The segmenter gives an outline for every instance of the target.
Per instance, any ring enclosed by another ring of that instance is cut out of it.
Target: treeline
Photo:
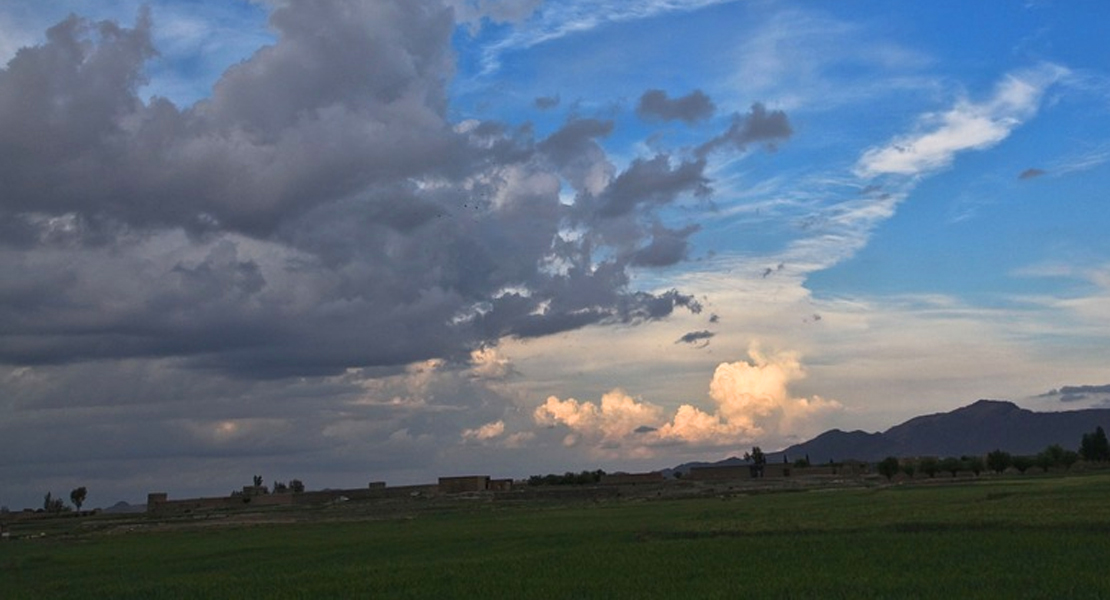
[[[246,487],[241,491],[237,490],[231,492],[232,497],[247,495],[265,495],[271,493],[277,494],[288,493],[293,493],[297,494],[305,492],[305,485],[300,479],[292,479],[288,483],[276,480],[272,483],[272,488],[267,488],[263,483],[263,477],[259,475],[255,475],[252,480],[253,485]]]
[[[606,474],[604,470],[599,469],[594,471],[590,471],[584,470],[579,473],[567,472],[561,475],[556,474],[538,475],[532,475],[527,482],[529,486],[562,485],[587,485],[599,483],[602,477]]]
[[[1023,474],[1031,468],[1040,468],[1045,472],[1053,468],[1062,468],[1068,470],[1081,459],[1088,462],[1110,462],[1110,443],[1101,425],[1095,431],[1083,435],[1079,451],[1068,450],[1057,444],[1050,445],[1036,455],[1016,455],[997,449],[987,454],[985,458],[968,456],[940,458],[926,457],[910,460],[889,456],[878,463],[878,472],[889,480],[901,473],[912,479],[916,474],[923,474],[931,478],[939,473],[948,472],[954,477],[959,472],[972,472],[977,476],[986,469],[1001,474],[1012,467]]]
[[[37,513],[43,513],[58,514],[72,512],[74,509],[67,505],[61,496],[54,496],[52,492],[47,492],[44,497],[42,507],[33,511]],[[70,500],[79,514],[88,494],[87,488],[83,486],[73,489],[70,493]],[[9,509],[6,507],[1,507],[0,513],[8,513]]]

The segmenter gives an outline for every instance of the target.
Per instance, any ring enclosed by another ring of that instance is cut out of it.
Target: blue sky
[[[5,241],[0,248],[0,340],[0,503],[14,507],[85,484],[92,504],[138,499],[153,487],[177,496],[224,493],[256,473],[330,487],[376,480],[407,484],[468,471],[510,476],[588,468],[640,470],[737,455],[754,444],[776,450],[831,428],[881,430],[918,414],[950,410],[984,397],[1010,399],[1038,411],[1104,406],[1110,324],[1110,210],[1105,199],[1110,167],[1110,47],[1098,28],[1108,14],[1101,2],[926,3],[678,0],[544,2],[540,0],[344,1],[315,10],[306,2],[126,1],[14,1],[0,9],[0,145]],[[1050,390],[1093,385],[1081,398]]]

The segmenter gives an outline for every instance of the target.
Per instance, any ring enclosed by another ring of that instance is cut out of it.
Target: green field
[[[944,485],[921,484],[754,494],[717,498],[565,504],[525,504],[473,503],[381,519],[335,520],[109,533],[109,529],[64,535],[59,530],[38,539],[18,539],[0,543],[0,598],[339,598],[771,598],[1110,598],[1110,474],[1013,477]]]

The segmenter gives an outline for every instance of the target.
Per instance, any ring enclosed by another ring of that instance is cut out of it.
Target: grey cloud
[[[535,98],[534,105],[541,110],[548,110],[554,108],[560,104],[560,97],[556,95],[554,96],[543,96]]]
[[[609,120],[583,118],[571,120],[537,145],[537,149],[571,184],[578,192],[591,191],[607,182],[613,170],[604,151],[594,138],[609,136],[615,125]]]
[[[588,148],[592,148],[593,138],[606,137],[613,131],[614,125],[613,121],[584,118],[572,120],[547,138],[539,145],[539,149],[544,152],[558,165],[564,165],[570,162],[579,154]]]
[[[528,18],[539,8],[543,0],[449,0],[446,2],[454,8],[457,20],[469,24],[472,32],[476,32],[483,20],[487,20],[497,23],[518,23]]]
[[[1047,174],[1047,171],[1037,168],[1029,168],[1024,170],[1018,175],[1018,179],[1022,180],[1026,180],[1036,178]]]
[[[1064,386],[1058,389],[1054,389],[1038,396],[1044,398],[1054,398],[1065,403],[1094,399],[1098,399],[1099,396],[1110,396],[1110,384],[1104,385],[1092,385]]]
[[[685,185],[690,167],[671,170],[658,161],[637,167],[613,183],[612,166],[595,140],[613,132],[614,122],[576,118],[537,144],[529,131],[486,121],[460,130],[446,121],[445,84],[452,70],[450,12],[421,2],[283,2],[270,19],[280,39],[222,75],[210,98],[182,111],[163,99],[144,103],[135,96],[143,62],[152,56],[150,19],[144,11],[133,30],[71,18],[50,31],[46,45],[22,51],[0,77],[0,149],[13,159],[0,166],[1,210],[7,215],[8,273],[24,272],[0,285],[0,358],[14,364],[49,364],[128,357],[182,357],[183,365],[260,378],[335,374],[350,366],[398,366],[433,357],[458,357],[503,335],[536,336],[598,323],[623,323],[663,317],[687,303],[683,297],[630,292],[626,268],[636,247],[640,265],[677,261],[683,250],[681,235],[629,225],[589,234],[578,242],[561,241],[557,229],[569,214],[558,197],[558,175],[584,193],[609,189],[613,204],[650,210]],[[618,243],[616,261],[591,266],[595,247]],[[548,259],[582,266],[560,276],[541,270]],[[497,292],[520,285],[530,293],[512,302]],[[638,181],[651,174],[670,188],[658,193]],[[85,247],[79,262],[63,253]]]
[[[368,184],[457,169],[467,154],[465,139],[453,133],[443,117],[446,105],[443,77],[451,72],[450,47],[436,42],[452,33],[451,11],[434,9],[431,3],[331,3],[318,7],[306,2],[289,2],[274,10],[271,22],[282,38],[226,72],[216,85],[211,98],[183,111],[161,98],[145,104],[135,96],[144,61],[153,55],[148,14],[143,12],[133,30],[110,23],[91,23],[73,17],[51,29],[45,45],[22,50],[0,75],[0,151],[6,158],[0,176],[6,190],[0,209],[13,212],[80,213],[90,222],[107,219],[140,226],[232,229],[259,236],[269,235],[279,223],[311,207],[339,199]]]
[[[663,267],[676,264],[687,258],[688,244],[688,238],[701,228],[695,224],[679,230],[672,230],[658,224],[653,230],[650,244],[636,251],[632,258],[632,264],[636,266]]]
[[[270,19],[280,39],[222,75],[210,98],[183,110],[160,98],[144,104],[135,94],[144,61],[153,55],[150,18],[144,11],[133,29],[71,18],[51,30],[46,45],[22,51],[0,77],[0,145],[10,158],[0,169],[5,219],[6,269],[22,275],[0,283],[0,359],[16,364],[49,364],[118,358],[179,357],[189,366],[263,378],[337,373],[350,366],[396,366],[435,357],[465,357],[469,349],[507,335],[529,337],[600,323],[645,321],[695,306],[682,295],[651,295],[629,289],[628,267],[672,264],[684,256],[687,230],[649,229],[623,215],[645,216],[683,192],[705,187],[702,161],[670,167],[665,157],[638,161],[618,178],[597,139],[613,132],[613,121],[574,119],[538,143],[528,130],[485,121],[461,129],[447,122],[445,83],[452,70],[450,12],[431,3],[293,2],[281,3]],[[558,192],[560,176],[586,197],[599,193],[606,222],[562,206]],[[558,227],[570,217],[588,229],[580,241],[561,240]],[[553,274],[542,267],[553,259],[577,266],[569,273]],[[593,253],[612,244],[616,258],[594,265]],[[517,298],[497,293],[514,286],[529,292]]]
[[[689,124],[711,117],[715,111],[715,105],[707,95],[700,90],[696,90],[685,96],[672,99],[662,90],[654,89],[646,91],[640,98],[636,110],[637,115],[641,118],[647,120],[661,120],[666,121],[681,120]]]
[[[715,336],[715,333],[707,330],[689,332],[680,337],[675,343],[695,344],[701,342],[708,342],[709,339]]]
[[[0,396],[7,400],[0,430],[0,490],[19,480],[33,498],[44,492],[27,487],[85,472],[113,490],[155,481],[190,481],[176,493],[211,493],[213,468],[222,487],[257,472],[278,478],[302,476],[311,467],[314,487],[363,481],[368,467],[423,481],[430,461],[442,459],[442,440],[502,417],[514,403],[458,372],[437,372],[429,383],[411,369],[432,361],[460,369],[475,348],[495,346],[503,337],[533,338],[591,325],[638,324],[702,308],[694,296],[678,290],[650,293],[635,289],[631,270],[671,265],[685,259],[696,225],[667,223],[659,213],[680,197],[709,193],[705,158],[639,157],[620,173],[598,141],[614,132],[614,121],[573,117],[552,135],[536,140],[530,126],[448,119],[447,88],[453,69],[451,11],[435,2],[290,0],[276,3],[271,22],[279,40],[224,73],[209,98],[187,107],[137,97],[145,63],[155,55],[146,11],[131,28],[71,18],[51,29],[44,44],[22,50],[0,73]],[[240,435],[221,440],[211,432],[226,420]],[[99,441],[85,462],[65,458]],[[577,196],[572,206],[563,203],[568,182]],[[31,470],[20,461],[35,455],[45,457]],[[121,467],[149,474],[122,480]]]
[[[709,181],[704,174],[706,163],[704,159],[682,162],[672,168],[670,157],[664,154],[660,154],[650,159],[635,159],[605,190],[599,201],[598,214],[603,217],[620,217],[639,207],[653,207],[668,204],[685,192],[704,197],[710,193]]]
[[[785,112],[778,110],[768,111],[762,103],[754,103],[747,115],[734,115],[730,128],[720,135],[699,146],[697,150],[698,155],[703,156],[723,148],[742,149],[753,143],[762,143],[773,150],[777,142],[787,139],[794,133]]]

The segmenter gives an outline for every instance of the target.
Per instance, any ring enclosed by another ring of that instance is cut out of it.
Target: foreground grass
[[[414,518],[350,523],[310,523],[88,537],[66,540],[18,540],[0,545],[0,596],[7,598],[185,598],[218,597],[285,598],[332,597],[413,598],[497,597],[512,598],[705,598],[771,597],[930,598],[1110,598],[1106,561],[1110,551],[1110,474],[1068,477],[1014,479],[941,486],[922,485],[765,494],[731,498],[549,507],[481,507]]]

